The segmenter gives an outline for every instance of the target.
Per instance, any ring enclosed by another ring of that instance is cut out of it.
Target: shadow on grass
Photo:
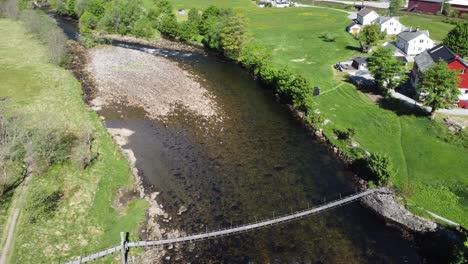
[[[363,53],[362,52],[362,48],[354,46],[347,45],[345,48],[348,50],[359,52]]]
[[[430,115],[427,111],[421,108],[420,106],[411,104],[405,101],[401,100],[397,98],[381,98],[376,102],[380,105],[379,106],[387,110],[389,110],[395,112],[395,113],[400,116],[405,115],[422,116],[421,117]]]

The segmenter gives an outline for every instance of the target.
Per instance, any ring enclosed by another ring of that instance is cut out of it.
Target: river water
[[[157,199],[172,218],[169,223],[161,223],[164,227],[176,228],[190,234],[252,222],[306,208],[355,192],[351,172],[328,148],[314,138],[289,112],[285,107],[276,102],[271,92],[264,89],[239,67],[209,55],[132,46],[126,46],[170,59],[197,76],[197,80],[212,93],[223,117],[223,122],[208,122],[181,109],[164,123],[147,119],[143,110],[122,105],[109,106],[100,112],[106,119],[106,125],[111,128],[125,128],[134,131],[125,148],[132,148],[137,160],[136,165],[144,178],[147,186],[160,194]],[[245,234],[197,243],[193,246],[182,246],[183,257],[176,261],[173,255],[169,262],[190,263],[418,263],[422,261],[413,243],[403,239],[398,231],[389,227],[357,202],[298,221]],[[70,38],[76,37],[76,26],[59,18],[59,23]],[[188,210],[179,215],[179,210],[183,205]]]

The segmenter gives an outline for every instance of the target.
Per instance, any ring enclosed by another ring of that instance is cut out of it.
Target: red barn
[[[409,0],[408,5],[407,11],[412,12],[418,12],[435,14],[439,11],[442,11],[443,0]],[[455,10],[459,12],[459,14],[468,13],[468,0],[447,0],[446,2],[450,3],[451,10],[455,11]]]
[[[468,13],[468,0],[453,0],[449,1],[452,10],[458,10],[458,13],[461,14]]]
[[[458,87],[461,93],[459,97],[460,102],[459,105],[460,107],[468,105],[468,62],[463,59],[448,48],[442,45],[444,44],[439,44],[433,48],[425,51],[416,56],[414,60],[414,64],[413,69],[411,75],[411,80],[414,85],[418,82],[418,74],[425,71],[433,65],[433,63],[437,62],[442,59],[447,63],[450,69],[459,71],[459,75],[460,81]]]
[[[442,4],[443,0],[409,0],[408,5],[407,11],[411,12],[415,12],[430,13],[434,14],[441,10],[442,8]]]

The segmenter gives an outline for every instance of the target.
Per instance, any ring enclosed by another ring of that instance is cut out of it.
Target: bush
[[[83,13],[84,14],[80,17],[79,22],[80,32],[88,32],[88,31],[96,29],[97,25],[99,20],[97,16],[88,11],[87,11]]]
[[[92,146],[94,139],[92,132],[86,132],[81,134],[80,134],[70,156],[71,161],[73,165],[82,170],[85,169],[93,163],[97,158],[99,154],[92,152]]]
[[[62,196],[62,192],[58,190],[52,191],[48,190],[44,188],[33,189],[28,196],[28,199],[24,209],[27,219],[29,223],[33,224],[42,219],[47,218],[53,215],[56,210],[58,206]]]
[[[395,172],[388,156],[384,154],[376,153],[371,155],[367,160],[367,170],[371,178],[377,181],[378,185],[383,186],[390,184],[392,179],[395,175]]]
[[[348,141],[350,141],[355,135],[355,131],[353,128],[349,128],[345,130],[335,129],[333,129],[334,134],[336,135],[339,140]]]
[[[336,36],[331,34],[327,32],[328,33],[323,33],[318,37],[321,39],[326,42],[335,42],[336,40]]]
[[[33,139],[33,150],[35,157],[36,161],[43,163],[47,166],[50,166],[56,164],[60,164],[68,160],[70,156],[72,148],[78,138],[73,134],[66,132],[55,130],[51,131],[42,131],[35,135]]]
[[[261,68],[266,64],[270,63],[271,55],[272,55],[271,50],[267,48],[264,44],[256,41],[252,41],[245,45],[241,51],[238,59],[240,63],[252,73],[257,77],[260,73]]]
[[[144,17],[141,17],[141,18],[137,20],[133,28],[132,33],[135,37],[150,39],[154,36],[155,31],[152,27],[150,20]]]

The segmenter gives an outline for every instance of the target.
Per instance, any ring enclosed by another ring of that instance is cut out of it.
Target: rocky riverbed
[[[208,119],[216,117],[217,108],[212,96],[205,88],[200,85],[190,73],[178,67],[177,63],[139,51],[111,46],[102,46],[89,51],[89,61],[88,70],[94,77],[97,89],[95,99],[90,103],[97,108],[117,102],[126,101],[129,105],[144,108],[151,119],[163,120],[177,109],[182,108]]]

